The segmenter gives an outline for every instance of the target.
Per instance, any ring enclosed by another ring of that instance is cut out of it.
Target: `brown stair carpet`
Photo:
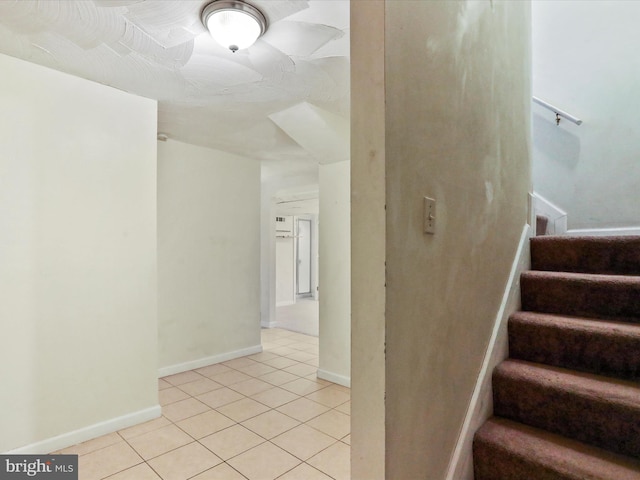
[[[545,314],[523,311],[514,313],[509,320],[509,350],[511,358],[526,360],[533,362],[634,380],[640,380],[640,327],[626,322],[604,321],[596,319]]]
[[[551,236],[542,238],[537,238],[531,242],[531,261],[533,270],[612,274],[624,275],[629,274],[640,275],[640,236],[584,237],[566,237]]]
[[[542,237],[531,238],[532,271],[523,273],[521,279],[522,310],[509,318],[509,358],[496,367],[493,376],[494,415],[476,434],[473,447],[475,480],[590,480],[640,480],[640,237]]]
[[[475,472],[475,480],[638,480],[640,476],[640,461],[625,457],[538,429],[497,417],[493,417],[480,428],[476,435],[474,444]]]

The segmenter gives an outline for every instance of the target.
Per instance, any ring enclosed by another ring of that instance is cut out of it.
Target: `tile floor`
[[[246,480],[295,480],[350,479],[350,389],[315,378],[318,356],[318,338],[280,329],[262,330],[264,352],[164,378],[159,380],[159,394],[163,416],[155,420],[95,439],[59,452],[79,454],[79,480]]]

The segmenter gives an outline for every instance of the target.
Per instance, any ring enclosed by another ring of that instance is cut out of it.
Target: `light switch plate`
[[[435,234],[436,222],[436,200],[428,197],[424,197],[424,234]]]

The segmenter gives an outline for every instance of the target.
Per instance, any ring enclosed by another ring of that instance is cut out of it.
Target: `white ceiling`
[[[302,170],[349,158],[349,0],[250,0],[269,20],[266,34],[247,50],[232,53],[214,42],[200,21],[200,12],[208,0],[0,0],[0,52],[117,88],[138,95],[159,100],[158,131],[172,139],[226,151],[258,159],[266,166],[288,170]]]

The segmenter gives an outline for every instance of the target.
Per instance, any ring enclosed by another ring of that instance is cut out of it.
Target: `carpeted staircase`
[[[494,415],[476,433],[473,446],[475,480],[640,480],[640,237],[540,237],[531,238],[531,270],[521,276],[522,310],[509,318],[509,358],[496,367],[493,375]]]

